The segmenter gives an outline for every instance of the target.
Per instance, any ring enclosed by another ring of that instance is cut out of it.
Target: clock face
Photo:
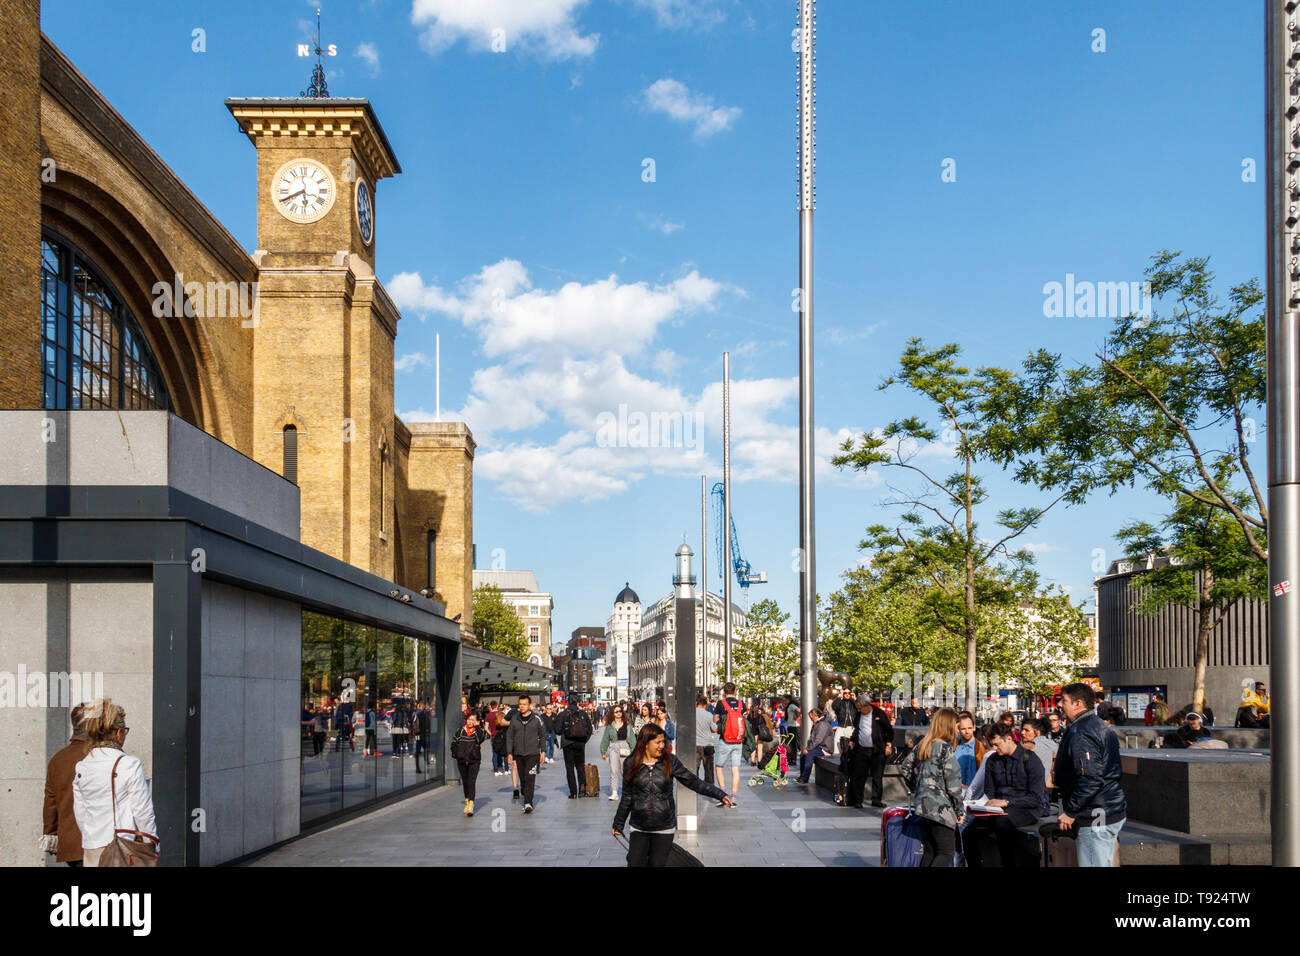
[[[363,179],[358,179],[356,190],[356,215],[361,237],[364,243],[369,245],[373,239],[374,229],[374,214],[369,187]]]
[[[298,159],[285,164],[276,174],[272,186],[274,204],[279,212],[292,221],[302,223],[314,222],[325,216],[333,205],[335,194],[334,180],[326,168],[318,162],[308,159]]]

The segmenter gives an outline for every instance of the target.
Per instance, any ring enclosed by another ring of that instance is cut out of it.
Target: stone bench
[[[888,805],[909,805],[911,800],[910,793],[904,783],[896,765],[886,765],[883,780],[883,801]],[[817,786],[833,792],[837,779],[843,779],[846,787],[847,780],[839,769],[839,760],[824,756],[817,759],[814,777]],[[864,802],[869,803],[871,783],[869,777],[864,787]]]

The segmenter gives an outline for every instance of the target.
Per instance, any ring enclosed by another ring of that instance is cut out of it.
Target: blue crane
[[[744,595],[746,611],[748,607],[748,589],[751,584],[767,583],[767,573],[760,571],[753,571],[750,563],[743,558],[733,513],[731,517],[731,566]],[[719,569],[724,569],[727,565],[723,555],[723,542],[722,523],[724,486],[722,482],[718,482],[712,487],[713,509],[713,525],[715,529],[716,551]]]

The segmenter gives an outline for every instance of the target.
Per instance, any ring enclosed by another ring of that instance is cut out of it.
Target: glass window
[[[42,242],[41,358],[42,370],[42,407],[54,409],[165,409],[171,407],[157,362],[134,317],[89,262],[70,247],[47,235]]]
[[[435,644],[304,610],[302,666],[302,820],[304,824],[344,809],[361,805],[407,787],[443,779],[442,755],[443,735]]]

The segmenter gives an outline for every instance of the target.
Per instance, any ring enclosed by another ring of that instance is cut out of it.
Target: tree
[[[751,607],[744,626],[739,629],[732,647],[732,678],[741,697],[774,695],[780,690],[787,689],[799,664],[799,648],[792,632],[785,626],[791,615],[783,612],[773,599],[763,599]],[[724,669],[719,668],[717,674],[722,677]]]
[[[1238,524],[1245,547],[1261,565],[1267,563],[1267,499],[1249,461],[1266,395],[1265,325],[1258,282],[1254,279],[1231,288],[1225,308],[1211,290],[1215,277],[1206,258],[1180,259],[1181,253],[1160,251],[1146,271],[1155,303],[1174,301],[1172,308],[1117,319],[1093,365],[1065,370],[1060,356],[1042,351],[1029,355],[1024,374],[1009,391],[1008,406],[1019,411],[1001,443],[999,461],[1017,461],[1017,479],[1043,488],[1064,489],[1070,501],[1082,501],[1091,491],[1143,485],[1172,501],[1188,498],[1228,515]]]
[[[1170,605],[1188,608],[1193,614],[1197,630],[1192,709],[1203,713],[1210,637],[1233,604],[1244,597],[1266,597],[1268,593],[1267,565],[1259,562],[1248,545],[1240,522],[1225,510],[1205,501],[1216,492],[1202,487],[1200,496],[1179,495],[1173,511],[1157,527],[1142,521],[1124,527],[1116,534],[1132,554],[1165,554],[1170,563],[1139,573],[1137,610],[1154,616]],[[1249,495],[1238,493],[1239,506],[1249,507]]]
[[[1016,612],[1006,615],[998,624],[996,637],[989,636],[985,665],[996,670],[1004,686],[1041,694],[1051,686],[1070,682],[1087,655],[1088,626],[1080,607],[1071,603],[1068,594],[1050,588],[1023,601]]]
[[[505,601],[499,589],[493,585],[484,585],[475,589],[473,595],[473,630],[479,645],[486,650],[520,659],[526,658],[528,650],[523,625],[511,604]]]
[[[917,664],[925,671],[958,671],[964,663],[965,644],[945,629],[939,628],[925,607],[926,587],[906,581],[892,588],[883,585],[881,569],[874,565],[855,567],[844,573],[842,587],[830,595],[818,616],[819,656],[829,668],[849,674],[858,689],[895,689],[898,673],[911,675]]]
[[[899,383],[924,398],[933,407],[954,449],[960,470],[944,477],[917,464],[919,447],[940,437],[937,430],[915,416],[888,424],[880,434],[865,433],[856,444],[848,438],[831,463],[864,471],[878,465],[918,475],[920,491],[901,492],[893,504],[905,507],[899,526],[870,526],[861,547],[879,553],[885,586],[924,582],[926,590],[924,604],[937,624],[965,643],[966,700],[976,698],[978,645],[981,629],[1038,588],[1028,550],[1011,551],[1007,545],[1037,524],[1044,514],[1066,497],[1063,493],[1040,507],[1001,510],[997,522],[1006,532],[994,541],[980,538],[977,517],[989,500],[976,466],[985,461],[1005,462],[1003,449],[1014,421],[1028,413],[1019,403],[1031,398],[1008,370],[986,367],[974,372],[955,363],[961,348],[953,343],[929,350],[919,338],[912,338],[901,356],[901,370],[881,383],[882,390]]]

